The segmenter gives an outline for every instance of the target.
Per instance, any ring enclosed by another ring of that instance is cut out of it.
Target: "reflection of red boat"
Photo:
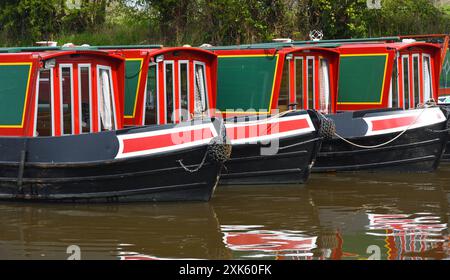
[[[226,246],[233,251],[250,252],[260,252],[265,256],[277,256],[277,258],[290,257],[301,257],[312,258],[313,256],[312,250],[316,248],[317,237],[311,237],[296,231],[283,231],[261,230],[239,231],[238,230],[228,232],[223,229],[224,238],[223,239]]]
[[[383,230],[383,233],[379,233],[369,232],[370,235],[375,235],[386,236],[386,244],[388,259],[392,260],[399,259],[427,259],[429,254],[432,253],[434,258],[443,250],[443,244],[445,241],[442,237],[441,232],[447,228],[447,223],[440,223],[440,217],[432,216],[425,214],[410,215],[406,214],[390,214],[386,215],[378,214],[368,214],[370,223],[369,230]]]

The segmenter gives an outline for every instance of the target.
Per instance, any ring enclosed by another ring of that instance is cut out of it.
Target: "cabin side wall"
[[[37,73],[39,67],[39,63],[38,59],[30,54],[0,54],[0,84],[2,85],[0,89],[0,136],[33,136],[33,124],[35,92]]]
[[[206,108],[215,108],[217,87],[217,59],[214,55],[193,49],[174,48],[172,49],[143,49],[119,50],[126,58],[125,73],[125,83],[124,122],[126,126],[177,123],[187,118],[194,113],[195,72],[198,66],[204,69],[206,104]]]
[[[274,93],[278,91],[280,86],[280,79],[278,78],[282,72],[284,56],[273,51],[261,50],[250,50],[244,51],[229,50],[225,51],[214,51],[218,54],[217,87],[217,100],[216,105],[217,109],[223,112],[228,111],[242,112],[246,114],[250,113],[268,113],[277,103],[277,97]]]
[[[369,48],[341,49],[339,72],[337,107],[337,111],[358,110],[382,108],[386,108],[388,104],[391,79],[394,56],[394,51],[383,48],[373,49]]]

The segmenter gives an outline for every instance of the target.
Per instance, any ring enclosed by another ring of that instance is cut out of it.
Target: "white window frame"
[[[111,66],[99,65],[98,64],[96,68],[97,74],[97,104],[100,104],[100,97],[101,93],[100,82],[100,70],[105,70],[109,71],[110,76],[109,74],[110,92],[112,101],[113,109],[114,126],[113,130],[117,130],[118,129],[117,122],[116,107],[115,100],[115,94],[112,79],[112,70]],[[99,132],[101,132],[102,131],[101,126],[101,120],[100,111],[98,107],[97,106],[98,116],[98,124]]]
[[[416,57],[417,59],[417,75],[418,75],[417,79],[419,92],[418,95],[419,98],[418,103],[420,103],[420,70],[421,72],[420,65],[420,55],[418,54],[413,54],[411,55],[412,59],[412,66],[413,70],[411,74],[412,75],[413,89],[412,87],[413,95],[412,93],[413,100],[413,104],[416,104],[416,99],[415,101],[416,94],[414,85],[415,83],[415,75],[414,62]]]
[[[205,62],[197,61],[193,61],[194,65],[194,81],[195,79],[196,69],[196,65],[199,65],[203,67],[204,71],[204,77],[205,95],[205,102],[207,115],[209,116],[210,110],[209,99],[208,84],[206,64]],[[194,86],[194,90],[195,91],[195,88]],[[194,92],[194,94],[196,93]]]
[[[392,96],[393,98],[393,82],[395,78],[397,81],[397,103],[399,103],[400,99],[399,80],[399,57],[400,57],[398,53],[397,52],[394,62],[395,65],[395,61],[397,62],[395,66],[396,67],[397,75],[397,76],[393,78],[391,74],[390,82],[390,86],[388,102],[388,107],[391,108],[393,107],[392,100],[393,102]],[[393,70],[394,72],[394,69]]]
[[[315,101],[315,91],[316,93],[315,84],[315,78],[316,80],[315,73],[315,56],[307,56],[306,58],[307,68],[306,66],[307,71],[306,76],[306,93],[307,93],[306,97],[307,103],[306,101],[307,107],[306,109],[314,109]],[[313,102],[312,100],[313,106],[313,108],[309,108],[309,77],[309,61],[312,60],[312,66],[313,64],[312,71],[312,82],[313,80],[312,90]]]
[[[303,71],[304,67],[304,62],[305,60],[303,56],[294,56],[294,78],[295,76],[294,90],[295,102],[299,108],[303,108],[303,104],[298,104],[297,101],[297,60],[301,60],[302,62],[302,78],[301,76],[302,82],[303,87],[303,78],[304,74]],[[301,93],[302,97],[302,100],[304,100],[304,93],[303,88]]]
[[[178,81],[179,87],[179,96],[180,104],[179,119],[181,120],[182,115],[181,94],[182,90],[181,85],[181,66],[182,64],[186,65],[186,69],[187,91],[187,110],[190,116],[190,110],[189,112],[190,106],[190,84],[189,80],[190,75],[189,66],[189,60],[179,60],[178,63],[178,69],[179,77]],[[189,117],[188,117],[189,120],[191,118]]]
[[[50,102],[51,120],[52,136],[55,136],[54,114],[54,97],[53,76],[53,68],[49,68],[51,69],[42,69],[45,70],[49,70],[49,76],[50,76],[48,80],[49,82],[50,94]],[[33,135],[34,137],[38,136],[37,133],[37,123],[39,107],[38,108],[39,103],[40,83],[42,81],[47,81],[47,79],[42,79],[40,78],[40,74],[41,70],[39,70],[38,73],[35,98],[35,113],[34,126]]]
[[[422,56],[422,62],[423,68],[422,66],[423,76],[423,84],[424,98],[424,102],[428,100],[425,99],[425,62],[425,58],[428,58],[429,62],[430,79],[430,98],[434,98],[433,85],[433,72],[431,66],[431,55],[429,54],[423,53]]]
[[[157,124],[161,123],[160,122],[159,113],[159,63],[151,62],[148,64],[148,68],[153,67],[151,66],[156,66],[156,106]],[[143,109],[142,114],[143,116],[142,121],[142,125],[145,125],[146,115],[146,101],[147,97],[148,77],[148,73],[147,71],[147,76],[145,82],[144,94]]]
[[[408,66],[407,71],[408,75],[406,80],[407,80],[408,94],[408,108],[411,109],[410,103],[411,99],[411,94],[410,83],[409,78],[410,80],[410,74],[409,63],[410,65],[409,55],[407,54],[405,55],[401,55],[402,67],[402,78],[403,78],[401,82],[403,87],[403,93],[402,91],[403,97],[403,109],[407,108],[406,107],[405,98],[405,92],[406,94],[405,87],[405,83],[404,85],[405,79],[405,67],[404,58],[407,58],[408,63],[407,66]]]
[[[61,135],[73,135],[74,133],[74,122],[75,118],[74,113],[74,87],[73,83],[74,78],[73,73],[73,64],[59,64],[59,77],[60,99],[60,119]],[[63,105],[64,105],[63,94],[63,80],[62,69],[64,68],[69,68],[70,70],[70,76],[71,102],[71,134],[65,134],[64,131],[64,113],[63,115],[64,110]]]
[[[93,110],[92,102],[93,104],[92,91],[92,65],[89,63],[84,63],[82,64],[78,64],[78,80],[79,102],[79,118],[80,134],[84,133],[83,132],[82,121],[82,97],[81,76],[81,68],[88,68],[89,90],[89,106],[90,120],[89,132],[92,133],[93,131]]]
[[[172,66],[172,94],[174,111],[176,110],[175,97],[175,61],[171,60],[163,61],[164,65],[163,69],[164,85],[164,106],[165,110],[164,119],[164,124],[166,124],[170,122],[167,118],[168,113],[167,106],[167,89],[166,84],[167,86],[166,77],[167,79],[166,70],[166,65],[171,64]]]

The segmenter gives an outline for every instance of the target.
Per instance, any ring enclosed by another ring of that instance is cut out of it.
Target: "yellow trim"
[[[126,59],[126,61],[141,61],[139,74],[136,91],[135,97],[135,101],[133,111],[133,115],[124,115],[124,118],[135,118],[136,109],[137,105],[137,100],[138,100],[140,84],[142,73],[143,62],[144,58],[129,58],[131,59]]]
[[[29,88],[31,76],[31,72],[33,64],[32,62],[21,62],[17,63],[0,63],[0,66],[5,65],[27,65],[29,66],[29,70],[25,96],[23,108],[22,120],[21,125],[0,125],[0,128],[23,128],[24,126],[25,115],[27,108],[27,103],[29,92]]]
[[[274,92],[275,88],[276,77],[278,69],[278,64],[279,56],[277,53],[276,58],[276,63],[274,75],[272,88],[271,99],[270,97],[269,107],[267,112],[269,113],[271,111],[271,107],[273,99]]]
[[[342,105],[340,104],[347,105],[374,105],[372,104],[378,105],[382,104],[384,88],[385,88],[385,84],[386,76],[388,61],[388,53],[374,53],[370,54],[351,54],[341,55],[341,57],[352,57],[371,56],[385,56],[386,60],[385,61],[385,66],[384,70],[382,86],[380,96],[380,100],[377,102],[337,102],[338,105]]]
[[[275,86],[276,81],[276,77],[278,68],[279,54],[272,55],[268,54],[257,54],[253,55],[219,55],[218,58],[227,58],[246,57],[276,57],[275,68],[271,93],[271,97],[269,103],[269,107],[267,111],[266,112],[262,111],[258,111],[257,114],[266,114],[270,113],[272,104]],[[238,114],[245,114],[245,112],[242,112]],[[236,111],[235,114],[237,114]]]

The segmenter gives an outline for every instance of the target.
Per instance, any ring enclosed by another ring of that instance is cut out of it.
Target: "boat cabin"
[[[42,48],[8,48],[0,50],[0,126],[0,136],[55,136],[72,135],[118,129],[123,127],[122,115],[124,72],[123,57],[103,51],[85,50],[54,50]]]
[[[216,55],[206,50],[190,47],[177,47],[165,48],[157,46],[103,46],[95,48],[107,49],[110,54],[122,54],[125,59],[125,85],[124,122],[125,126],[160,124],[177,123],[181,121],[185,121],[197,116],[210,116],[209,108],[215,103],[217,60]]]
[[[392,43],[375,43],[343,44],[337,48],[340,54],[339,84],[338,88],[337,111],[373,109],[382,108],[401,108],[405,109],[414,108],[419,104],[431,99],[437,100],[439,89],[439,81],[441,57],[441,48],[436,44],[417,42],[396,42]]]
[[[440,80],[439,96],[450,96],[450,51],[448,47],[448,45],[445,54],[446,54],[442,65]]]
[[[216,108],[228,116],[243,114],[249,115],[254,114],[267,114],[277,109],[284,111],[291,109],[315,109],[324,113],[330,113],[335,111],[335,107],[337,92],[337,78],[339,63],[339,53],[331,48],[309,46],[297,47],[269,44],[223,47],[214,47],[209,49],[218,55],[218,71],[217,76],[218,92]]]

